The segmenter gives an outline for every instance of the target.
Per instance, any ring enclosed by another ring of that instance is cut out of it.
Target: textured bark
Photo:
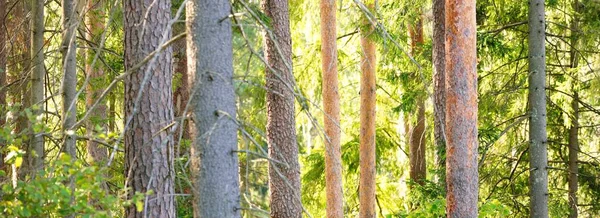
[[[344,218],[343,209],[342,165],[341,156],[340,137],[341,133],[340,124],[340,109],[337,65],[336,22],[336,0],[321,0],[320,8],[321,26],[321,39],[322,75],[322,89],[324,112],[325,146],[325,161],[326,191],[327,200],[326,207],[327,217],[334,218]]]
[[[7,18],[6,13],[7,13],[5,0],[0,0],[0,127],[4,127],[6,120],[7,109],[6,94],[6,88],[7,70],[6,68],[7,64],[6,59],[8,51],[8,46],[6,46],[6,32],[7,28],[5,24],[7,23]],[[4,160],[5,155],[4,153],[6,144],[3,139],[0,139],[0,160]],[[7,169],[4,161],[0,161],[0,170],[7,172]],[[0,183],[2,180],[0,177]]]
[[[77,62],[76,57],[77,52],[76,37],[77,24],[76,5],[77,1],[69,0],[62,0],[62,24],[63,30],[61,50],[63,69],[63,75],[61,89],[62,101],[62,125],[64,137],[64,146],[62,150],[73,158],[77,158],[76,149],[76,136],[71,128],[75,124],[77,112],[76,109],[77,98],[76,100],[77,84],[77,71],[76,66]]]
[[[32,6],[31,10],[32,18],[32,40],[31,53],[32,67],[31,82],[30,105],[38,107],[34,110],[32,110],[32,114],[37,117],[42,116],[45,103],[44,101],[45,95],[45,85],[44,78],[46,74],[44,64],[44,53],[43,49],[44,45],[44,1],[32,0]],[[31,154],[28,155],[29,174],[34,177],[36,172],[43,170],[44,166],[44,139],[42,135],[33,131],[31,128],[32,124],[29,124],[31,141],[27,152]],[[36,122],[44,122],[46,121],[40,120]]]
[[[445,118],[445,103],[446,99],[445,94],[445,18],[445,0],[433,0],[432,8],[433,12],[433,53],[434,85],[434,127],[435,149],[435,163],[436,167],[439,171],[439,176],[438,181],[441,187],[445,187],[445,175],[446,167],[445,162],[446,150],[446,144],[444,132]]]
[[[360,137],[359,141],[360,147],[359,159],[360,163],[359,204],[360,202],[359,213],[360,218],[372,218],[376,217],[375,203],[376,191],[376,167],[375,156],[376,146],[375,141],[376,129],[375,125],[376,111],[376,44],[368,37],[373,37],[372,34],[376,34],[373,27],[366,17],[363,17],[363,24],[367,27],[361,29],[361,46],[362,50],[361,63],[361,76],[360,97],[361,101],[360,108]],[[373,1],[368,1],[367,7],[371,12],[375,10]]]
[[[446,32],[446,73],[445,77],[446,93],[446,122],[445,129],[447,144],[446,172],[447,176],[447,216],[452,218],[477,217],[478,213],[477,205],[478,199],[478,165],[477,161],[478,155],[477,116],[478,112],[477,103],[476,21],[475,16],[475,0],[456,1],[452,0],[446,0],[446,18],[445,22]]]
[[[578,136],[579,125],[578,121],[579,117],[579,106],[578,102],[579,100],[578,93],[574,92],[574,97],[571,103],[572,108],[573,112],[572,117],[571,126],[569,130],[568,163],[568,197],[569,201],[570,213],[569,218],[574,218],[578,217],[578,212],[577,208],[578,199],[577,195],[578,185],[578,152],[580,151],[579,147]]]
[[[240,217],[240,198],[237,151],[237,126],[234,121],[236,117],[236,109],[235,94],[233,84],[233,58],[231,25],[228,17],[231,9],[229,0],[216,0],[210,1],[196,0],[187,2],[187,39],[189,67],[189,71],[193,76],[195,94],[192,99],[193,119],[197,130],[191,150],[191,168],[194,191],[194,217]]]
[[[271,217],[280,218],[288,218],[301,217],[302,213],[300,174],[300,166],[298,160],[298,147],[295,126],[295,97],[292,89],[296,86],[292,70],[292,56],[291,37],[289,19],[289,8],[287,0],[262,0],[262,7],[265,13],[271,20],[272,33],[265,33],[265,54],[268,67],[266,71],[267,101],[267,136],[269,147],[269,157],[287,163],[288,167],[273,163],[269,164],[269,178]]]
[[[416,101],[417,109],[417,116],[414,124],[411,125],[415,127],[410,132],[410,143],[409,147],[410,151],[410,157],[409,166],[410,164],[409,174],[411,180],[423,185],[426,178],[425,133],[425,99],[422,97],[417,97]],[[423,26],[421,18],[419,18],[414,25],[409,28],[409,34],[411,38],[411,52],[413,56],[418,55],[424,42],[423,37]],[[419,80],[418,75],[414,74],[412,79]]]
[[[30,104],[30,95],[26,92],[30,78],[28,74],[30,68],[31,52],[31,32],[29,23],[24,15],[29,14],[29,8],[26,6],[31,2],[25,1],[10,1],[8,5],[14,5],[10,12],[11,19],[7,19],[7,31],[12,34],[6,37],[11,38],[12,41],[5,46],[10,46],[10,59],[7,60],[8,68],[8,74],[10,82],[15,84],[13,88],[9,89],[9,95],[13,97],[12,105],[18,107],[18,111],[24,111]],[[23,137],[24,131],[27,129],[28,123],[27,117],[17,112],[11,122],[14,122],[15,127],[13,131],[19,137]],[[29,162],[31,153],[27,152],[24,156],[25,163],[19,168],[18,177],[23,181],[30,170]],[[28,143],[21,149],[29,151]]]
[[[86,61],[85,70],[90,81],[86,88],[86,108],[90,109],[104,90],[101,88],[104,81],[105,81],[104,72],[101,66],[100,61],[96,61],[95,65],[92,65],[93,59],[95,58],[97,49],[88,49],[86,55]],[[87,4],[86,24],[89,30],[87,33],[87,39],[96,45],[100,45],[101,35],[105,28],[104,21],[104,0],[99,0],[93,1],[89,0]],[[102,132],[96,132],[96,126],[100,126],[104,132],[108,126],[106,125],[107,109],[106,103],[103,101],[98,104],[91,113],[91,118],[87,121],[86,125],[88,137],[95,137]],[[90,140],[87,143],[87,147],[88,155],[93,162],[104,162],[107,158],[108,152],[106,147],[94,141]]]
[[[128,198],[132,197],[135,192],[141,192],[145,193],[152,189],[152,194],[145,203],[144,211],[138,212],[135,206],[127,207],[125,211],[126,217],[175,217],[174,195],[173,141],[169,128],[164,129],[173,122],[172,81],[172,50],[168,48],[158,54],[153,64],[146,64],[125,79],[125,112],[126,122],[131,119],[130,124],[125,126],[125,174],[127,178]],[[125,49],[125,69],[129,70],[146,57],[149,53],[158,49],[165,35],[170,38],[171,30],[168,24],[170,18],[171,2],[166,0],[126,0],[123,5],[124,11]],[[141,98],[136,97],[141,91]]]
[[[546,129],[547,123],[545,83],[546,76],[545,51],[545,9],[543,0],[531,0],[529,3],[529,24],[529,90],[529,137],[530,145],[529,149],[530,155],[530,175],[529,179],[530,187],[530,217],[548,217],[548,195],[547,142],[547,133]]]

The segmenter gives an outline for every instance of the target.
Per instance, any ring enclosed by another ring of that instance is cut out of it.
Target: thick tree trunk
[[[425,104],[423,96],[416,99],[417,113],[416,122],[411,126],[415,126],[410,133],[409,150],[410,148],[410,159],[409,166],[410,164],[409,174],[411,180],[423,185],[426,179],[425,138]],[[423,27],[422,20],[419,18],[414,25],[409,28],[409,32],[411,39],[411,52],[413,56],[418,55],[424,41],[423,38]],[[413,80],[419,80],[418,75],[413,75]]]
[[[336,218],[344,218],[343,209],[342,165],[341,158],[340,136],[341,134],[340,123],[340,109],[337,66],[336,21],[336,0],[321,0],[320,10],[321,22],[321,38],[322,44],[321,48],[322,66],[322,89],[324,112],[325,146],[325,162],[326,190],[327,202],[326,207],[327,217]]]
[[[574,218],[578,217],[578,212],[577,208],[578,199],[577,195],[578,185],[578,152],[580,151],[579,147],[578,136],[579,125],[578,121],[579,115],[579,100],[578,93],[574,92],[574,97],[571,103],[572,109],[573,111],[571,125],[569,132],[568,161],[568,197],[569,201],[570,213],[569,218]]]
[[[477,205],[478,199],[478,147],[477,116],[478,112],[477,103],[476,31],[475,6],[475,0],[458,1],[446,0],[446,7],[446,69],[445,81],[446,85],[446,123],[445,128],[447,144],[447,157],[446,161],[447,169],[447,215],[452,218],[477,217],[478,213]]]
[[[288,0],[262,0],[262,7],[265,13],[271,20],[272,31],[265,33],[265,53],[268,66],[266,70],[267,102],[267,136],[269,147],[269,157],[287,163],[287,167],[274,163],[269,163],[269,178],[271,217],[283,217],[290,218],[301,217],[302,213],[300,174],[300,166],[298,160],[298,147],[295,126],[295,97],[293,91],[295,81],[292,70],[292,53],[288,3]]]
[[[134,70],[132,74],[125,79],[125,172],[127,176],[128,199],[136,192],[146,193],[152,189],[153,193],[145,202],[143,211],[137,211],[135,206],[127,207],[125,211],[126,217],[175,217],[174,192],[173,141],[170,128],[165,128],[173,123],[172,82],[172,52],[169,47],[159,53],[152,62],[146,64],[135,71],[132,67],[141,62],[147,55],[156,50],[171,36],[171,29],[168,23],[171,16],[171,1],[163,0],[152,1],[144,0],[125,0],[123,6],[124,10],[125,50],[125,70]]]
[[[228,17],[231,9],[229,0],[216,0],[210,1],[196,0],[187,2],[187,39],[189,67],[189,71],[194,77],[194,95],[192,101],[194,121],[197,130],[194,135],[194,142],[191,148],[191,168],[194,191],[194,217],[240,217],[240,197],[238,168],[237,145],[236,104],[233,83],[233,58],[231,25]]]
[[[46,72],[44,65],[44,27],[44,1],[32,0],[32,28],[31,37],[32,41],[31,52],[32,67],[31,82],[30,105],[37,108],[31,111],[35,117],[42,117],[45,103],[45,85],[44,80]],[[38,132],[33,132],[32,123],[29,124],[31,142],[27,151],[29,153],[28,157],[29,173],[33,178],[37,172],[43,170],[44,166],[44,140],[43,135]],[[43,119],[35,122],[45,122]]]
[[[360,108],[360,137],[359,141],[360,147],[359,159],[360,163],[359,204],[360,202],[359,213],[360,218],[372,218],[376,217],[375,203],[376,191],[376,164],[375,160],[376,146],[375,140],[376,130],[375,122],[376,118],[376,46],[370,37],[375,34],[374,27],[364,14],[363,20],[363,24],[369,27],[361,29],[361,46],[362,50],[361,65],[361,76],[360,97],[361,101]],[[371,12],[375,12],[374,1],[368,1],[367,7]]]
[[[434,84],[434,122],[435,154],[435,161],[436,167],[439,172],[438,182],[440,186],[445,188],[445,182],[446,178],[445,174],[446,168],[445,162],[446,150],[446,144],[444,132],[445,118],[445,103],[446,99],[445,94],[445,18],[445,0],[433,0],[432,8],[433,12],[433,52]]]
[[[76,135],[72,129],[72,126],[76,123],[77,107],[76,103],[77,103],[76,95],[77,89],[77,70],[76,66],[77,62],[76,57],[77,52],[76,37],[77,24],[76,5],[77,1],[69,0],[62,0],[62,10],[63,14],[62,21],[63,32],[61,49],[62,57],[63,71],[62,88],[61,93],[63,102],[62,119],[63,117],[62,125],[64,137],[64,146],[62,150],[73,158],[77,158],[76,139]]]
[[[98,59],[95,64],[93,63],[98,49],[87,49],[85,70],[90,81],[87,85],[86,90],[86,108],[89,110],[93,105],[104,90],[100,88],[105,80],[104,72]],[[87,33],[87,39],[97,45],[99,45],[101,40],[101,36],[105,28],[104,21],[104,0],[99,0],[95,1],[88,1],[87,6],[86,23],[89,30]],[[94,138],[101,133],[96,131],[96,126],[99,126],[103,129],[100,131],[106,131],[108,125],[106,125],[107,118],[107,107],[105,101],[101,101],[91,113],[91,118],[87,121],[86,125],[88,137]],[[107,148],[95,141],[89,140],[87,143],[87,147],[88,155],[93,162],[102,162],[106,161],[108,154]]]
[[[547,123],[545,81],[546,77],[545,50],[545,8],[543,0],[531,0],[529,3],[529,62],[529,116],[530,164],[530,176],[529,180],[530,186],[530,217],[548,217],[548,195],[547,142],[547,134],[546,127]]]

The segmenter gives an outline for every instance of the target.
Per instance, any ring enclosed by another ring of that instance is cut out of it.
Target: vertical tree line
[[[360,204],[360,217],[367,218],[372,218],[376,217],[376,212],[375,208],[376,200],[376,145],[375,141],[376,137],[376,128],[375,124],[376,112],[376,45],[373,39],[376,33],[373,23],[377,21],[370,20],[368,13],[375,13],[375,8],[376,0],[371,0],[366,2],[367,10],[362,19],[362,26],[360,31],[361,37],[360,43],[361,55],[360,70],[361,68],[360,87],[360,141],[359,139],[360,149],[359,159],[360,165],[359,200]]]
[[[126,217],[175,217],[173,151],[173,139],[170,128],[164,128],[174,121],[172,97],[172,49],[163,45],[171,36],[171,1],[165,0],[152,1],[125,0],[123,4],[124,30],[125,70],[132,72],[125,80],[125,135],[124,139],[125,147],[125,166],[126,184],[129,189],[129,199],[137,192],[146,193],[152,189],[152,201],[148,200],[144,202],[144,209],[140,212],[134,205],[126,208],[125,213]],[[152,51],[158,51],[149,63],[138,66]]]
[[[269,166],[269,186],[271,199],[270,203],[271,217],[301,217],[302,213],[300,174],[300,167],[298,157],[298,147],[295,126],[295,96],[294,91],[295,81],[292,69],[292,50],[288,1],[282,0],[262,0],[262,8],[265,14],[271,21],[271,28],[265,30],[264,40],[265,60],[266,58],[267,120],[266,132],[269,148],[269,157],[284,163],[286,165],[281,165],[271,162]]]
[[[445,26],[446,30],[445,39],[445,99],[446,113],[444,129],[446,137],[446,158],[447,208],[447,217],[478,217],[477,209],[479,180],[478,173],[478,144],[477,117],[478,113],[477,94],[477,65],[475,5],[475,0],[460,1],[446,0],[445,9]]]
[[[344,217],[343,205],[343,199],[341,151],[340,104],[339,94],[337,65],[338,57],[337,53],[336,8],[336,0],[321,0],[320,6],[321,32],[321,38],[322,76],[322,89],[324,116],[323,120],[325,132],[325,168],[327,204],[326,202],[327,217],[336,218]]]
[[[547,145],[548,141],[546,129],[547,121],[546,98],[546,87],[545,24],[545,1],[541,0],[533,0],[529,2],[528,22],[529,28],[528,42],[529,44],[529,97],[529,131],[530,173],[530,177],[529,181],[530,187],[530,204],[531,210],[530,217],[548,217],[548,168]]]
[[[233,83],[233,57],[231,25],[229,19],[223,20],[231,11],[229,0],[207,1],[197,0],[187,2],[186,27],[187,31],[188,71],[192,77],[193,83],[192,97],[193,119],[196,129],[194,133],[194,142],[191,148],[192,163],[191,167],[194,192],[194,217],[240,217],[240,197],[238,169],[237,144],[236,104]],[[283,214],[279,217],[288,217]]]

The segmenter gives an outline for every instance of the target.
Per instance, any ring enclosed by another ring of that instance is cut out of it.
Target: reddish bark
[[[361,218],[372,218],[376,217],[375,203],[376,191],[376,164],[375,160],[376,156],[375,152],[376,150],[375,138],[376,132],[375,124],[376,114],[376,46],[370,37],[375,34],[374,27],[366,17],[363,17],[363,24],[368,27],[361,29],[361,47],[362,51],[361,70],[361,80],[360,95],[361,99],[360,110],[360,137],[359,141],[360,147],[360,152],[359,156],[360,166],[359,199],[360,205],[359,213]],[[374,11],[374,2],[370,0],[367,6],[370,11]]]
[[[452,0],[446,0],[446,89],[446,123],[445,130],[447,138],[447,157],[446,161],[447,167],[447,217],[477,217],[478,187],[478,171],[477,156],[478,149],[477,126],[477,89],[476,44],[475,0],[456,1]]]
[[[340,122],[340,112],[337,65],[336,24],[336,0],[321,0],[320,11],[321,9],[321,35],[322,43],[321,54],[322,58],[323,82],[322,88],[324,112],[325,146],[325,167],[327,202],[326,207],[327,217],[336,218],[340,218],[344,217],[343,210],[342,169],[340,139],[341,135]]]

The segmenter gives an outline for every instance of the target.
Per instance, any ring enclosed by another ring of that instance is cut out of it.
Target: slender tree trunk
[[[194,195],[194,217],[240,217],[240,197],[238,168],[237,145],[236,104],[233,83],[233,58],[231,25],[228,17],[231,12],[229,0],[216,0],[210,1],[196,0],[187,2],[187,26],[188,34],[187,38],[189,70],[194,76],[194,95],[192,101],[194,120],[196,128],[194,142],[191,148],[191,169],[193,177]]]
[[[11,83],[15,83],[15,86],[9,90],[9,94],[13,97],[12,105],[18,107],[17,111],[13,120],[15,127],[13,133],[23,138],[23,134],[30,134],[24,131],[27,130],[28,122],[27,117],[22,113],[30,104],[30,96],[26,90],[29,90],[28,84],[30,80],[28,73],[30,68],[31,52],[31,36],[30,23],[26,16],[29,12],[29,7],[30,1],[10,1],[8,5],[14,5],[10,12],[11,19],[7,19],[8,28],[8,32],[13,34],[6,37],[15,37],[14,43],[7,44],[10,48],[10,53],[9,57],[14,57],[7,60],[9,65],[8,69],[8,73]],[[25,163],[19,168],[19,172],[13,171],[13,179],[16,175],[23,180],[27,174],[31,171],[30,161],[32,157],[31,152],[26,152],[24,156]],[[29,145],[25,144],[22,149],[28,151],[30,151]]]
[[[569,173],[568,178],[568,197],[569,201],[570,213],[569,218],[574,218],[578,217],[578,209],[577,205],[578,201],[577,193],[578,187],[578,152],[580,151],[578,139],[578,133],[579,125],[578,121],[579,115],[579,100],[578,93],[574,92],[574,97],[571,103],[573,112],[572,117],[571,126],[569,132],[569,144],[568,149],[569,153],[568,157],[568,169]]]
[[[545,8],[543,0],[531,0],[529,3],[529,85],[529,113],[530,119],[529,126],[530,132],[529,134],[530,146],[529,150],[530,154],[530,176],[529,180],[530,184],[530,205],[531,209],[530,217],[548,217],[548,195],[547,142],[547,134],[546,127],[547,123],[545,83],[546,76],[545,51]]]
[[[360,109],[360,137],[359,141],[360,147],[359,159],[360,163],[359,204],[360,202],[359,216],[362,218],[372,218],[376,217],[375,203],[376,191],[376,166],[375,157],[376,145],[375,141],[376,129],[375,125],[376,111],[376,44],[369,38],[375,34],[374,27],[365,15],[363,18],[363,24],[368,27],[361,29],[361,46],[362,50],[361,67],[361,79],[360,96],[361,100]],[[367,7],[371,12],[375,12],[374,0],[367,1]]]
[[[4,0],[0,0],[0,127],[4,127],[6,121],[7,107],[6,94],[7,90],[6,86],[7,72],[6,65],[7,67],[7,60],[8,46],[5,45],[7,40],[6,35],[7,26],[6,28],[7,18],[7,11],[6,6],[7,2]],[[0,139],[0,170],[7,172],[6,166],[3,160],[5,156],[4,153],[6,144],[4,139]],[[0,182],[4,179],[0,178]]]
[[[425,103],[423,97],[417,97],[417,116],[416,123],[413,124],[414,127],[411,132],[410,137],[410,165],[409,173],[410,175],[410,179],[421,185],[423,185],[426,179],[425,138]],[[417,56],[421,50],[420,46],[422,46],[424,41],[423,38],[423,25],[420,17],[415,24],[409,28],[409,32],[411,39],[411,52],[413,56]],[[419,80],[418,75],[413,75],[413,80]]]
[[[85,70],[90,81],[86,88],[86,108],[89,110],[93,105],[104,90],[100,87],[104,84],[105,78],[104,72],[99,61],[92,65],[97,51],[100,51],[97,48],[87,49]],[[87,33],[87,39],[97,45],[99,45],[101,40],[101,36],[105,28],[104,21],[104,6],[104,0],[90,1],[87,2],[86,24],[89,30]],[[91,114],[91,118],[87,121],[86,125],[88,137],[93,138],[97,136],[100,132],[96,132],[96,126],[101,127],[101,131],[105,132],[108,126],[106,125],[107,109],[106,103],[104,101],[99,103]],[[95,141],[89,140],[87,143],[88,156],[95,162],[102,162],[106,161],[108,154],[107,148]]]
[[[44,65],[44,59],[45,61],[43,46],[44,48],[44,1],[32,0],[32,6],[31,10],[32,18],[32,34],[31,38],[32,40],[31,53],[32,67],[31,82],[30,105],[34,107],[32,111],[35,117],[42,117],[45,104],[45,83],[44,79],[46,73]],[[44,166],[44,139],[40,132],[33,132],[32,123],[29,124],[31,142],[27,151],[29,154],[28,164],[30,167],[28,172],[33,178],[37,172],[43,170]],[[36,122],[44,122],[43,119]]]
[[[291,37],[289,19],[288,0],[262,0],[262,7],[265,13],[271,20],[272,30],[265,32],[265,51],[267,64],[266,75],[267,97],[267,136],[269,147],[269,157],[287,163],[287,167],[274,163],[269,163],[269,178],[271,217],[284,217],[288,218],[301,217],[302,213],[300,174],[300,166],[298,160],[298,147],[295,126],[295,97],[293,91],[295,84],[292,68],[292,56]]]
[[[153,61],[142,66],[125,79],[125,173],[127,177],[128,199],[132,197],[135,192],[145,193],[151,190],[154,192],[144,201],[144,210],[140,212],[133,206],[127,207],[125,211],[126,217],[175,217],[174,192],[173,140],[169,126],[174,120],[172,97],[172,52],[169,47],[157,54]],[[150,1],[144,0],[125,0],[123,6],[124,10],[125,50],[125,69],[130,70],[152,52],[156,50],[171,37],[171,29],[168,23],[171,17],[171,1],[163,0]]]
[[[478,199],[478,147],[477,116],[478,112],[477,103],[476,31],[475,6],[475,0],[456,1],[452,0],[447,0],[445,10],[446,14],[446,73],[445,77],[446,89],[446,122],[445,129],[447,144],[447,157],[446,161],[447,167],[447,215],[452,218],[477,217],[478,213],[477,205]]]
[[[77,1],[69,0],[63,0],[62,3],[63,15],[62,19],[63,31],[63,35],[61,48],[61,52],[63,56],[62,62],[63,66],[62,92],[63,108],[62,115],[63,121],[62,125],[64,136],[64,144],[63,151],[70,155],[73,158],[77,158],[76,147],[76,134],[73,132],[72,127],[76,121],[77,109],[77,101],[76,97],[77,87],[77,79],[76,56],[77,52],[76,37],[77,24],[76,5]]]
[[[320,10],[321,24],[321,46],[322,68],[322,89],[324,112],[325,146],[325,163],[326,189],[327,203],[326,205],[327,217],[336,218],[344,218],[343,209],[342,165],[341,160],[340,133],[341,135],[340,122],[340,110],[337,66],[336,23],[336,0],[321,0]]]
[[[446,150],[446,142],[444,133],[445,117],[445,103],[446,99],[445,94],[445,15],[445,0],[433,0],[432,8],[433,10],[433,50],[434,84],[434,127],[435,149],[435,161],[436,167],[439,172],[438,182],[440,186],[445,188],[445,182],[446,178],[445,174],[446,168],[445,162]]]
[[[568,152],[569,150],[568,167],[569,171],[568,178],[568,195],[570,211],[569,218],[578,218],[578,198],[577,194],[578,188],[578,154],[580,150],[578,138],[579,122],[579,96],[577,90],[579,79],[577,68],[578,68],[578,53],[577,49],[578,45],[579,23],[578,18],[580,10],[579,2],[578,0],[574,0],[572,6],[575,14],[571,23],[571,37],[570,42],[571,46],[570,53],[570,66],[574,71],[574,80],[573,84],[574,90],[573,98],[571,103],[572,109],[572,115],[571,126],[569,132],[569,141]]]

